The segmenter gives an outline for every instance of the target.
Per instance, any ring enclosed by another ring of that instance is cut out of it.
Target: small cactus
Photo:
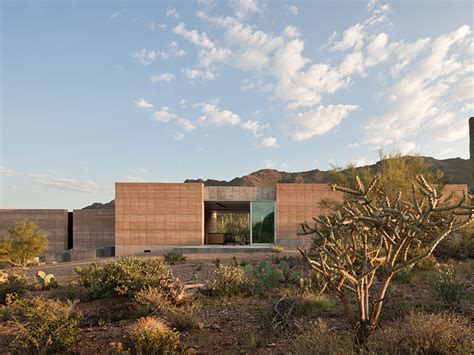
[[[36,275],[37,280],[40,285],[42,289],[46,289],[57,286],[57,282],[53,274],[47,274],[43,271],[38,271]]]

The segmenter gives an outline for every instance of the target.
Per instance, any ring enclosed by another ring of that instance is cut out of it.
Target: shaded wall
[[[94,249],[102,247],[110,247],[115,245],[115,211],[112,207],[111,209],[82,209],[73,211],[73,250],[84,249]]]
[[[46,254],[47,259],[55,259],[55,253],[63,252],[68,249],[68,214],[67,210],[51,209],[0,209],[0,239],[8,233],[8,229],[14,227],[16,221],[27,219],[36,222],[41,230],[46,233],[48,241],[48,250]]]
[[[116,201],[115,237],[116,255],[127,255],[137,253],[143,253],[146,249],[152,252],[168,245],[202,245],[204,234],[204,218],[203,183],[116,183],[115,187]]]
[[[301,230],[300,224],[306,221],[311,222],[312,218],[330,212],[330,211],[321,207],[320,202],[325,199],[330,199],[341,202],[343,201],[343,193],[331,191],[327,184],[292,184],[276,184],[276,244],[291,249],[304,245],[305,242],[310,240],[311,236],[299,236],[297,235]]]
[[[205,186],[204,189],[204,200],[209,201],[244,201],[267,200],[275,200],[275,188],[271,187],[262,187],[240,186]]]

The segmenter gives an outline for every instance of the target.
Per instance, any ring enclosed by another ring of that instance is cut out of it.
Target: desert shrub
[[[174,265],[185,262],[186,258],[187,257],[183,255],[183,253],[173,250],[172,250],[167,253],[163,255],[164,261],[169,265]]]
[[[171,326],[179,331],[181,331],[193,328],[196,324],[195,317],[200,308],[200,303],[194,299],[184,304],[176,305],[166,295],[162,289],[149,287],[138,292],[134,297],[137,302],[145,306],[148,312],[165,319]]]
[[[95,263],[93,263],[88,266],[83,268],[78,266],[74,266],[74,271],[79,277],[80,283],[85,287],[91,287],[94,282],[98,279],[99,279],[101,273],[102,267]]]
[[[18,328],[18,335],[12,343],[11,347],[13,351],[21,352],[30,351],[37,353],[51,353],[57,351],[66,350],[78,340],[78,334],[81,317],[81,313],[75,309],[75,302],[46,299],[36,299],[20,300],[14,303],[9,307],[12,315],[12,319]]]
[[[438,270],[439,266],[439,265],[434,255],[430,255],[420,260],[420,261],[414,264],[413,268],[414,270],[427,271],[434,271]]]
[[[437,257],[445,259],[452,259],[461,260],[470,259],[474,258],[474,222],[472,222],[457,233],[450,236],[442,240],[436,249],[434,253]]]
[[[257,293],[261,293],[267,290],[277,288],[279,285],[281,275],[279,271],[269,262],[267,260],[263,260],[256,266],[249,265],[245,266],[245,271],[251,275],[254,281],[255,290]],[[281,268],[285,268],[288,266],[285,266],[280,263]]]
[[[318,319],[311,330],[299,336],[292,342],[290,350],[291,354],[300,354],[304,355],[309,354],[354,354],[352,336],[349,332],[338,330],[331,330],[327,324],[322,319]]]
[[[166,307],[164,313],[163,311],[163,316],[170,325],[174,328],[179,331],[185,331],[196,327],[196,316],[200,309],[200,304],[196,302],[179,307],[172,306]]]
[[[161,258],[140,259],[135,257],[126,257],[117,261],[105,263],[102,267],[97,270],[92,272],[93,276],[91,285],[93,293],[98,297],[109,296],[113,294],[131,296],[145,287],[152,286],[150,287],[159,286],[160,282],[167,274],[169,270]]]
[[[134,354],[167,354],[175,352],[179,349],[179,334],[175,331],[170,329],[161,321],[153,317],[148,317],[144,318],[140,318],[129,330],[124,342],[125,347]]]
[[[328,310],[335,307],[335,303],[334,300],[324,295],[318,296],[312,295],[302,297],[296,300],[294,311],[296,316],[313,316],[317,314],[321,311]]]
[[[395,280],[401,283],[406,284],[410,283],[413,277],[413,272],[409,269],[405,269],[395,274]]]
[[[0,304],[8,304],[22,297],[26,293],[28,285],[27,281],[24,277],[20,275],[13,274],[6,277],[6,282],[0,284]]]
[[[461,318],[455,315],[446,313],[436,314],[411,313],[403,319],[395,321],[388,325],[377,330],[369,339],[368,347],[376,353],[385,354],[467,354],[473,351],[472,339],[474,339],[474,332],[468,321]]]
[[[218,296],[230,296],[245,293],[249,291],[249,287],[250,285],[249,280],[245,271],[241,266],[229,265],[220,265],[211,273],[209,283],[208,281],[207,287],[210,292]]]
[[[445,266],[439,276],[435,286],[439,296],[446,307],[451,309],[455,309],[459,308],[462,299],[465,293],[467,286],[464,282],[456,278],[456,272],[452,264],[450,264]]]

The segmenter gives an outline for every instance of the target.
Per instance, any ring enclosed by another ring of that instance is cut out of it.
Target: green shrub
[[[343,330],[331,331],[328,325],[322,319],[318,319],[312,327],[311,330],[297,337],[291,344],[290,353],[295,354],[307,355],[308,354],[354,354],[352,338],[351,333]]]
[[[328,310],[335,307],[335,303],[334,300],[324,295],[320,296],[311,295],[297,299],[295,304],[294,311],[296,316],[313,316],[317,314],[321,311]]]
[[[211,293],[220,296],[231,296],[248,292],[250,284],[245,271],[241,266],[231,265],[220,265],[211,273],[209,282],[207,283],[207,287]]]
[[[280,276],[280,272],[276,269],[273,266],[269,261],[263,260],[255,267],[249,264],[245,267],[245,271],[251,274],[255,283],[257,293],[267,290],[276,288],[279,286]]]
[[[177,332],[170,329],[161,321],[153,317],[148,317],[144,318],[140,318],[136,324],[132,326],[127,335],[124,342],[125,347],[129,349],[134,354],[144,355],[153,354],[170,354],[179,350],[179,335]]]
[[[474,332],[468,321],[461,318],[453,314],[444,313],[438,314],[411,313],[403,319],[395,321],[377,330],[369,339],[368,345],[370,350],[378,354],[468,354],[473,352],[472,339],[474,339]]]
[[[413,267],[414,270],[427,271],[435,271],[439,269],[439,265],[434,255],[429,255],[416,263]]]
[[[183,253],[173,250],[171,250],[163,256],[165,262],[169,265],[175,265],[180,263],[184,263],[186,259],[186,256],[183,255]]]
[[[27,281],[24,277],[20,275],[13,274],[7,276],[6,281],[0,285],[0,304],[8,304],[22,297],[26,293],[28,285]]]
[[[38,224],[30,220],[22,220],[15,223],[15,226],[4,236],[0,242],[0,263],[5,263],[11,266],[18,267],[23,267],[27,266],[30,260],[41,255],[47,250],[48,244],[47,235],[39,229]]]
[[[474,258],[474,221],[469,224],[457,233],[447,237],[442,240],[434,251],[434,255],[440,258],[447,259],[452,259],[461,260],[470,259]]]
[[[74,272],[79,276],[80,282],[84,287],[91,287],[92,285],[100,276],[102,268],[101,266],[95,263],[93,263],[88,266],[84,268],[77,266],[74,267]]]
[[[461,301],[465,294],[467,286],[464,282],[457,279],[456,276],[456,272],[453,265],[447,265],[441,273],[435,285],[437,292],[443,303],[446,307],[451,309],[455,309],[459,308]]]
[[[93,293],[99,297],[109,296],[114,294],[119,295],[133,296],[135,293],[148,286],[152,287],[159,286],[161,280],[167,276],[169,269],[161,258],[140,259],[135,257],[126,257],[117,261],[107,262],[100,267],[94,266],[92,271],[86,271],[87,279],[91,274],[91,285]]]
[[[78,339],[78,334],[81,317],[81,313],[75,309],[75,302],[68,301],[64,302],[56,300],[36,298],[38,299],[19,300],[10,306],[12,317],[18,328],[18,334],[11,345],[11,349],[16,352],[32,351],[36,353],[50,353],[69,349]]]
[[[410,283],[413,277],[413,273],[412,271],[408,269],[404,269],[395,274],[395,280],[401,283],[406,284]]]

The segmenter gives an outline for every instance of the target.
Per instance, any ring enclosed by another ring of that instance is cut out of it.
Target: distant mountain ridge
[[[300,172],[287,172],[270,169],[262,169],[241,177],[236,177],[230,181],[210,179],[205,180],[201,179],[186,179],[184,183],[193,183],[200,182],[207,186],[255,186],[259,187],[266,186],[273,186],[277,183],[328,183],[332,180],[329,171],[324,171],[317,169]],[[472,179],[470,163],[469,159],[455,158],[441,160],[430,157],[425,157],[433,166],[443,172],[448,183],[455,184],[467,184],[473,192],[474,184]],[[113,200],[108,203],[95,203],[83,209],[115,208],[115,201]],[[380,162],[367,166],[375,172],[380,168]]]
[[[277,183],[328,183],[332,180],[329,171],[324,171],[317,169],[307,171],[291,173],[272,169],[263,169],[241,177],[237,177],[229,181],[210,179],[205,180],[199,179],[187,179],[184,183],[201,182],[206,186],[273,186]],[[468,159],[456,158],[440,160],[430,157],[425,157],[433,166],[443,172],[448,183],[455,184],[466,184],[473,188],[473,183],[470,170],[470,163]],[[359,168],[368,167],[375,172],[380,168],[380,162]]]

